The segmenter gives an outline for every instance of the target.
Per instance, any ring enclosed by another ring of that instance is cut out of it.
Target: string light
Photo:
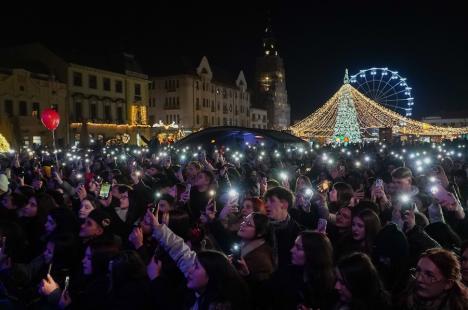
[[[457,128],[436,126],[411,119],[403,116],[393,111],[382,106],[365,96],[349,84],[344,84],[325,104],[309,116],[290,127],[291,132],[299,137],[307,139],[324,139],[330,142],[334,136],[334,130],[336,125],[340,98],[346,94],[349,94],[354,104],[361,131],[366,136],[371,136],[371,131],[380,128],[392,128],[392,132],[396,134],[422,136],[440,136],[444,138],[451,138],[468,133],[468,127],[463,127]]]

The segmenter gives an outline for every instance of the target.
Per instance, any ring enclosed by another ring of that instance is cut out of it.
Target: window
[[[180,121],[180,117],[181,116],[177,115],[177,122],[179,125]]]
[[[199,99],[200,98],[196,98],[196,110],[200,110]]]
[[[90,118],[94,120],[95,119],[97,118],[97,105],[95,103],[91,103],[90,106]]]
[[[6,116],[11,117],[13,116],[13,101],[9,100],[5,100],[4,113],[5,111]]]
[[[223,125],[226,126],[227,124],[227,120],[224,116],[223,121]]]
[[[40,116],[40,103],[36,102],[35,101],[32,105],[32,116],[38,118],[39,120]]]
[[[200,124],[199,115],[196,115],[196,121],[197,125]]]
[[[27,116],[27,103],[24,101],[20,101],[19,104],[19,115],[22,116]]]
[[[40,145],[41,145],[41,136],[33,136],[33,144]]]
[[[104,112],[105,120],[110,122],[111,120],[112,122],[111,107],[109,105],[105,105],[107,106],[104,106]]]
[[[73,72],[73,84],[74,86],[78,86],[81,87],[82,85],[82,74],[78,72]]]
[[[203,121],[203,126],[207,127],[208,125],[208,116],[203,116],[204,120]]]
[[[110,91],[111,89],[111,82],[109,78],[103,78],[103,89],[106,91]]]
[[[176,109],[180,109],[180,104],[179,97],[177,97]]]
[[[220,118],[218,115],[217,120],[217,124],[219,127],[220,123]]]
[[[134,87],[135,95],[136,96],[141,96],[141,85],[137,83],[135,83],[135,89]]]
[[[97,77],[94,75],[89,75],[88,84],[89,82],[89,88],[96,89],[97,89]]]
[[[75,102],[75,116],[76,120],[81,120],[82,116],[82,102]]]
[[[149,115],[149,124],[154,124],[155,122],[155,116],[153,115]]]
[[[117,119],[118,123],[124,123],[123,118],[123,108],[121,107],[117,107]]]
[[[120,81],[115,81],[115,91],[118,93],[122,93],[123,91],[123,85],[122,81],[118,80]]]
[[[195,84],[197,91],[199,88],[199,82],[197,81],[196,80]]]

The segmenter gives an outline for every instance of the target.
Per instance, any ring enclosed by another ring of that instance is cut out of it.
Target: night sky
[[[397,71],[407,79],[408,85],[412,87],[415,100],[413,115],[417,118],[446,111],[455,111],[463,109],[468,117],[468,11],[441,1],[437,4],[415,1],[355,1],[286,1],[278,2],[256,1],[247,2],[237,1],[228,2],[220,1],[211,3],[199,1],[197,6],[187,6],[183,1],[171,6],[161,5],[152,8],[146,3],[129,3],[130,9],[97,10],[70,6],[63,14],[46,15],[33,12],[20,16],[3,16],[0,22],[2,35],[1,46],[35,42],[40,42],[57,49],[77,49],[89,53],[103,54],[125,50],[135,54],[147,73],[157,72],[158,64],[175,60],[179,56],[186,56],[196,63],[204,54],[213,65],[236,74],[242,68],[252,86],[256,57],[262,56],[261,39],[268,15],[271,15],[273,28],[278,40],[279,52],[285,62],[287,87],[292,108],[291,120],[303,118],[325,102],[341,85],[345,68],[354,74],[361,69],[373,67],[386,67]]]

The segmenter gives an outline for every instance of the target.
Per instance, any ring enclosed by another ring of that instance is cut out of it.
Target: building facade
[[[284,65],[283,61],[278,52],[276,39],[274,38],[270,25],[265,30],[263,42],[263,56],[258,58],[256,64],[256,77],[255,100],[255,107],[267,110],[268,129],[283,130],[288,128],[290,124],[290,107],[286,87],[286,81]]]
[[[67,89],[66,84],[57,81],[54,76],[41,73],[35,73],[22,69],[0,69],[0,132],[4,134],[7,140],[14,148],[23,145],[29,146],[33,144],[40,145],[44,143],[49,144],[52,142],[52,134],[43,125],[40,118],[41,111],[47,108],[52,107],[62,115],[66,111]],[[66,140],[67,128],[67,118],[61,120],[59,126],[54,132],[57,142],[64,144]]]
[[[443,116],[431,116],[422,118],[422,122],[428,123],[434,125],[446,127],[464,127],[468,126],[468,116],[464,117],[459,115],[468,115],[468,113],[461,113],[457,115],[459,116],[449,116],[451,115]]]
[[[251,108],[251,126],[249,127],[254,128],[267,129],[268,127],[267,111],[262,109],[255,108]]]
[[[149,113],[149,123],[159,123],[174,124],[189,131],[196,131],[204,128],[218,126],[237,126],[250,127],[251,94],[248,90],[245,76],[241,70],[235,80],[218,78],[217,73],[212,70],[207,58],[203,57],[198,67],[177,74],[151,77]]]
[[[81,54],[59,55],[40,44],[31,44],[0,50],[0,65],[5,63],[20,68],[25,64],[33,62],[38,64],[67,87],[65,106],[59,113],[67,131],[65,144],[74,143],[80,140],[81,122],[88,122],[88,130],[91,137],[99,139],[106,139],[111,138],[118,134],[127,133],[134,138],[139,130],[148,126],[148,110],[149,98],[148,87],[149,83],[148,76],[144,74],[133,55],[124,53],[107,56],[99,59],[89,58]]]
[[[131,126],[148,126],[149,81],[146,75],[135,72],[130,72],[119,73],[71,63],[68,69],[68,81],[70,97],[70,116],[72,132],[74,141],[80,141],[81,123],[87,120],[89,134],[98,140],[113,137],[117,134],[127,133],[135,139],[136,135],[132,133]]]

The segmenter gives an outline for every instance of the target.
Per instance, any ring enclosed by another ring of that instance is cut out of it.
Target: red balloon
[[[60,116],[54,109],[50,108],[47,108],[41,112],[41,120],[43,124],[48,130],[53,131],[59,126],[60,120]]]

